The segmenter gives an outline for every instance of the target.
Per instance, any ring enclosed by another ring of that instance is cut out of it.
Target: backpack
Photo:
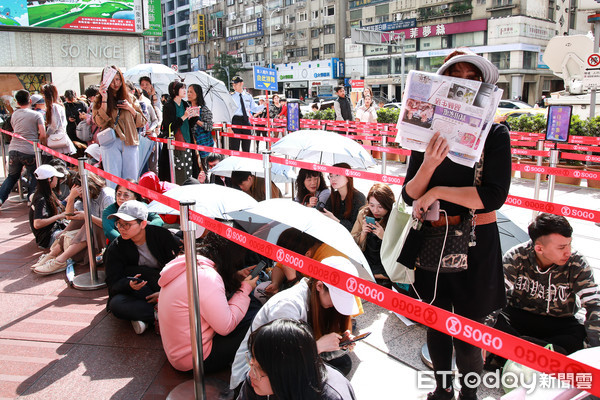
[[[76,128],[76,135],[78,139],[82,141],[87,142],[91,141],[93,138],[92,126],[89,124],[84,120],[79,123]]]

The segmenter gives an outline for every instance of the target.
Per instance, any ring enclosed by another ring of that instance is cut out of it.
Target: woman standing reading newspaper
[[[494,123],[485,142],[483,153],[484,161],[480,186],[474,186],[474,169],[455,163],[448,158],[449,144],[437,131],[424,152],[413,152],[408,169],[402,195],[407,204],[412,204],[414,216],[423,219],[427,210],[436,200],[440,200],[440,208],[447,211],[447,217],[441,212],[439,220],[429,222],[434,226],[452,225],[458,224],[463,215],[469,215],[469,209],[476,209],[475,222],[476,245],[468,249],[467,260],[468,268],[460,273],[438,273],[416,268],[414,289],[423,300],[460,315],[481,322],[492,311],[502,308],[505,304],[505,296],[500,241],[495,212],[504,203],[509,191],[511,166],[510,144],[508,131],[505,126]],[[472,378],[481,373],[483,364],[481,349],[430,328],[427,334],[427,342],[436,377],[436,390],[428,394],[427,400],[441,400],[452,399],[454,395],[451,376],[453,344],[456,352],[456,363],[462,378],[470,372]],[[447,57],[437,74],[496,84],[498,77],[498,69],[482,56],[455,51]],[[460,378],[461,389],[458,399],[463,400],[477,399],[477,387]]]

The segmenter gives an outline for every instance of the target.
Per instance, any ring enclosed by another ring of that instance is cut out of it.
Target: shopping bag
[[[413,220],[412,213],[406,212],[404,202],[400,201],[395,203],[390,213],[383,237],[380,253],[382,264],[392,282],[410,284],[414,283],[414,270],[405,266],[397,261],[407,237],[413,225]]]

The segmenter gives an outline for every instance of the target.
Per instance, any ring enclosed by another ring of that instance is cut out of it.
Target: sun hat
[[[43,164],[34,171],[34,176],[35,174],[36,179],[40,180],[49,179],[55,176],[59,178],[65,177],[64,176],[64,174],[55,169],[53,166],[47,164]]]
[[[322,282],[327,286],[333,305],[338,312],[343,315],[355,315],[359,313],[358,303],[354,295],[345,291],[325,282]],[[339,256],[334,256],[323,259],[321,262],[338,270],[355,276],[359,276],[356,267],[346,258]]]
[[[101,151],[100,147],[97,143],[93,143],[86,148],[85,152],[98,161],[102,161]]]
[[[146,204],[135,200],[130,200],[123,203],[119,208],[117,213],[112,214],[108,216],[109,219],[113,219],[118,218],[127,221],[139,220],[146,221],[148,216],[148,210]]]
[[[495,85],[499,78],[499,73],[497,67],[493,65],[490,61],[483,57],[475,54],[461,54],[453,57],[447,61],[438,69],[437,74],[442,75],[453,65],[462,62],[471,64],[480,70],[483,76],[483,82]]]

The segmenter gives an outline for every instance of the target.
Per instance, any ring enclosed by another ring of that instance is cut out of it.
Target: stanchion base
[[[428,349],[428,345],[424,344],[421,349],[421,359],[424,364],[431,369],[433,369],[433,366],[430,354]],[[453,371],[457,371],[456,360],[454,355],[453,354],[452,361],[452,369]]]
[[[95,283],[92,283],[91,276],[90,272],[78,275],[73,280],[73,288],[80,290],[95,290],[100,289],[106,287],[106,281],[105,283],[106,276],[104,271],[97,271],[98,278]]]
[[[27,198],[28,197],[21,198],[19,195],[15,195],[11,197],[7,200],[13,203],[25,203],[28,201]]]
[[[205,381],[205,386],[206,400],[233,400],[233,391],[229,389],[227,383],[215,379],[207,378]],[[183,399],[187,400],[195,398],[195,393],[194,380],[191,379],[178,385],[171,391],[167,397],[167,400],[178,400]]]

